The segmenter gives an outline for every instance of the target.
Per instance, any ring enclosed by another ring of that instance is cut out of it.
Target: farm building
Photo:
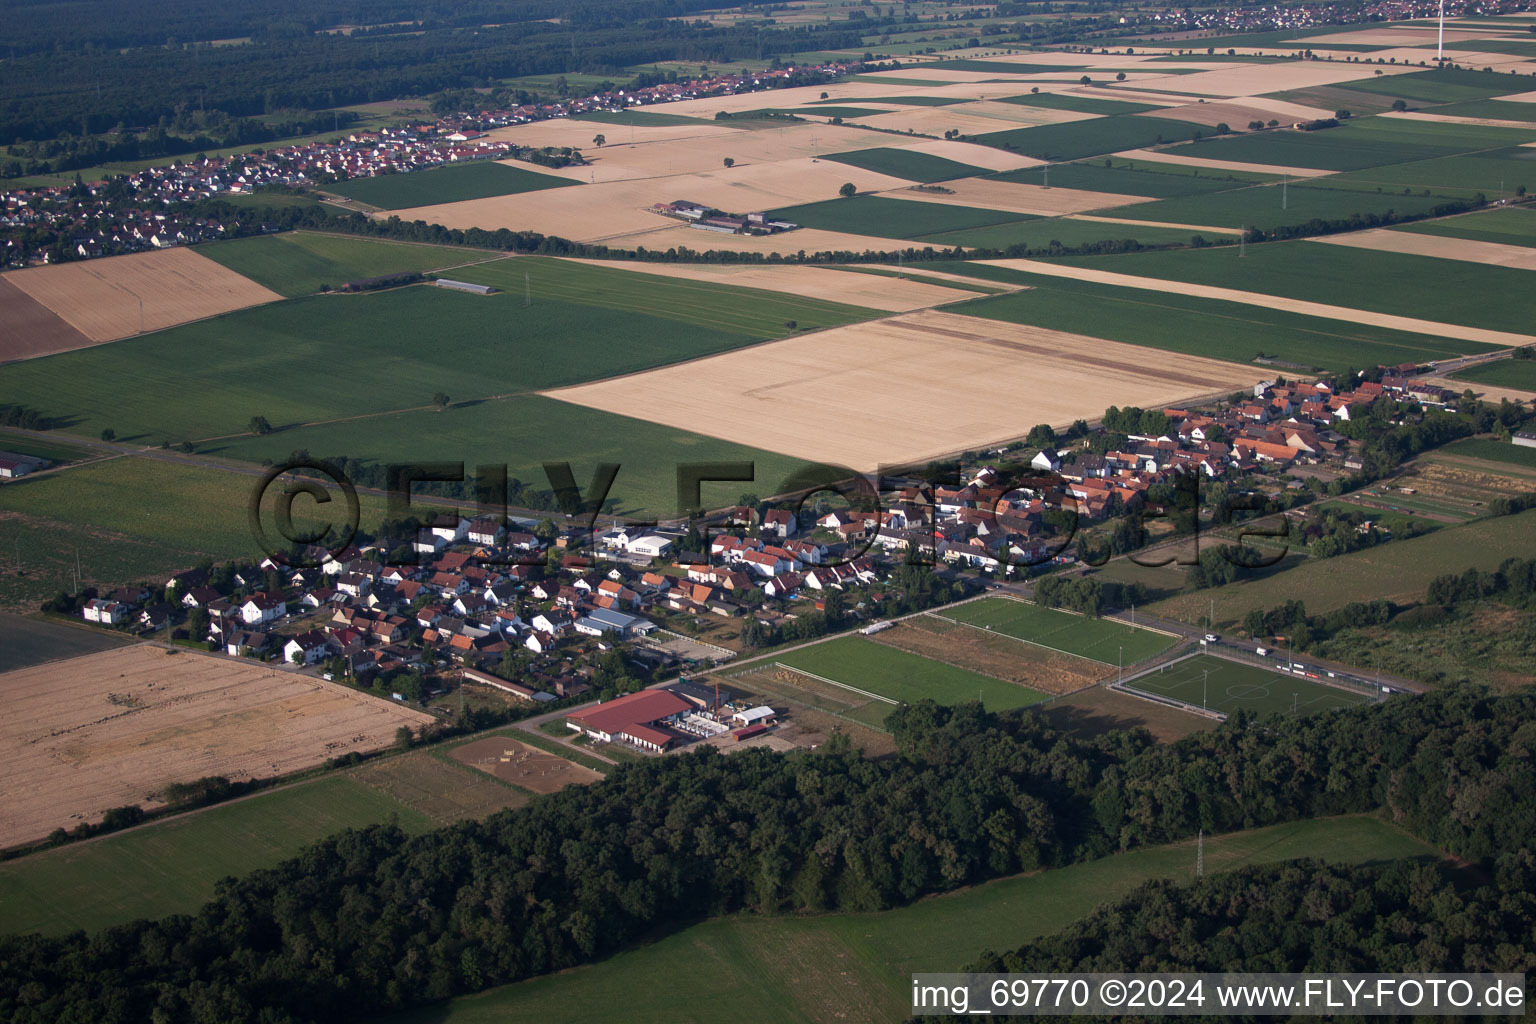
[[[776,713],[770,706],[757,706],[752,708],[736,712],[732,717],[732,721],[744,726],[750,726],[765,723],[772,720]]]
[[[36,471],[47,464],[46,460],[6,451],[0,451],[0,478],[16,478]]]
[[[465,668],[462,673],[461,680],[489,686],[530,702],[545,703],[559,699],[555,695],[520,685],[480,671]]]
[[[593,636],[600,636],[611,632],[620,638],[627,638],[634,635],[647,635],[656,628],[654,624],[645,619],[608,609],[598,609],[575,622],[574,627],[578,632]]]
[[[481,295],[490,295],[495,291],[492,287],[485,285],[448,279],[438,278],[434,283],[439,287]]]
[[[1514,433],[1511,440],[1513,444],[1520,446],[1536,448],[1536,432],[1527,432],[1523,431]]]
[[[689,702],[667,690],[642,690],[566,716],[567,728],[606,742],[620,740],[658,753],[667,750],[683,737],[668,728],[669,723],[694,710]]]

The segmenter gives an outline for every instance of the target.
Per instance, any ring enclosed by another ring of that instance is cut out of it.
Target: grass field
[[[1056,93],[1036,93],[1005,98],[1001,101],[1032,107],[1065,110],[1102,115],[1134,114],[1158,109],[1155,105],[1119,100],[1113,100]]]
[[[140,918],[192,912],[213,896],[215,881],[273,865],[313,842],[341,830],[394,820],[410,831],[424,831],[430,820],[348,776],[328,776],[98,839],[47,851],[0,864],[0,933],[39,931],[55,935],[77,929],[94,930]]]
[[[911,240],[919,246],[949,247],[956,246],[1003,249],[1022,244],[1034,249],[1047,249],[1056,241],[1063,246],[1072,247],[1106,241],[1133,240],[1145,246],[1188,244],[1195,232],[1185,228],[1097,222],[1059,217],[1026,220],[920,236]],[[1131,218],[1136,207],[1124,207],[1121,215]]]
[[[1148,605],[1148,613],[1192,623],[1204,622],[1214,597],[1216,625],[1239,623],[1250,610],[1269,610],[1291,599],[1302,601],[1311,615],[1329,612],[1352,602],[1385,599],[1404,604],[1422,601],[1429,583],[1437,576],[1474,568],[1490,573],[1507,557],[1530,557],[1536,529],[1536,510],[1518,515],[1478,519],[1470,523],[1328,559],[1309,559],[1290,569],[1208,591],[1177,595]]]
[[[1100,162],[1081,162],[1051,165],[1048,176],[1049,184],[1057,187],[1163,199],[1222,192],[1271,179],[1268,175],[1237,175],[1230,172],[1174,165],[1118,160],[1107,166]],[[1046,177],[1040,168],[1026,168],[992,175],[995,179],[1030,184],[1046,184]]]
[[[1461,216],[1412,224],[1396,229],[1418,233],[1530,247],[1536,247],[1536,209],[1517,207],[1477,212]]]
[[[590,121],[596,125],[595,131],[601,132],[601,125],[630,125],[640,127],[657,127],[695,125],[707,122],[700,118],[652,111],[644,111],[628,109],[620,111],[595,111],[574,116],[571,121]],[[616,142],[624,140],[616,138]]]
[[[1156,655],[1173,645],[1175,637],[1111,620],[1090,618],[1009,599],[989,597],[942,611],[945,617],[1109,665],[1131,665]]]
[[[446,167],[355,179],[325,186],[324,190],[376,208],[390,210],[477,199],[578,185],[574,180],[490,161],[478,161]]]
[[[820,158],[916,182],[929,183],[989,174],[989,169],[962,163],[933,155],[896,148],[876,148],[826,156]]]
[[[1192,139],[1196,133],[1208,134],[1212,129],[1188,122],[1134,115],[1120,115],[1087,120],[1007,130],[970,137],[969,141],[1011,150],[1042,160],[1072,160],[1125,150]]]
[[[1490,461],[1531,468],[1536,468],[1536,448],[1521,446],[1485,438],[1476,438],[1459,441],[1442,450],[1448,454],[1466,456]],[[1527,545],[1527,551],[1520,557],[1529,557],[1531,545]]]
[[[1533,329],[1525,297],[1531,272],[1520,269],[1300,241],[1251,245],[1241,260],[1230,250],[1172,250],[1107,257],[1066,257],[1066,262],[1099,270],[1197,283],[1475,327],[1523,333]]]
[[[1501,186],[1506,199],[1523,186],[1529,191],[1536,190],[1536,161],[1530,154],[1536,151],[1518,146],[1472,154],[1454,155],[1392,164],[1328,177],[1326,181],[1329,187],[1400,193],[1406,188],[1420,193],[1424,191],[1462,198],[1473,198],[1480,193],[1490,199],[1499,199]]]
[[[1100,211],[1100,215],[1179,223],[1190,223],[1269,230],[1282,226],[1303,224],[1314,219],[1343,220],[1355,215],[1426,215],[1448,200],[1443,196],[1384,194],[1354,190],[1340,190],[1293,184],[1287,185],[1263,185],[1235,188],[1215,194],[1176,198]]]
[[[955,309],[966,314],[1069,331],[1083,330],[1083,309],[1090,303],[1093,310],[1092,334],[1118,341],[1247,364],[1260,352],[1291,362],[1340,371],[1352,366],[1391,365],[1411,359],[1421,362],[1466,353],[1492,351],[1491,346],[1258,308],[1240,303],[1181,296],[1024,273],[976,264],[946,263],[946,269],[988,280],[1029,284],[1031,289],[965,303]],[[1221,251],[1235,258],[1230,248]]]
[[[1524,102],[1513,102],[1494,99],[1482,99],[1459,102],[1433,107],[1432,113],[1463,117],[1515,121],[1536,122],[1536,104]]]
[[[1453,379],[1489,385],[1536,392],[1536,360],[1524,359],[1505,359],[1476,365],[1450,374]]]
[[[1304,714],[1367,703],[1371,699],[1367,695],[1330,686],[1278,670],[1240,663],[1208,655],[1197,655],[1126,683],[1129,688],[1174,699],[1229,715],[1243,709],[1258,715],[1299,713]]]
[[[609,1019],[620,1004],[626,1021],[702,1024],[739,1017],[745,1004],[754,1022],[844,1024],[904,1019],[909,1013],[912,972],[958,970],[986,949],[1007,949],[1058,931],[1153,878],[1194,879],[1195,857],[1193,839],[966,889],[881,913],[819,915],[810,917],[742,915],[710,920],[616,955],[597,964],[496,989],[398,1018],[401,1024],[557,1024]],[[1205,839],[1206,870],[1216,872],[1300,857],[1316,857],[1334,863],[1438,857],[1436,851],[1377,818],[1349,817],[1298,822]],[[656,978],[709,977],[710,984],[689,987],[686,1000]]]
[[[1408,74],[1368,78],[1341,84],[1345,88],[1415,101],[1434,103],[1447,103],[1487,98],[1512,92],[1511,77],[1507,74],[1456,69],[1433,69]]]
[[[782,208],[770,212],[773,217],[788,220],[806,227],[838,232],[890,238],[916,239],[922,236],[1007,223],[1018,223],[1035,219],[1025,214],[947,204],[903,200],[864,195]]]
[[[1025,706],[1044,700],[1045,695],[1027,688],[873,642],[862,637],[849,636],[788,652],[777,659],[781,663],[907,704],[926,698],[942,704],[955,704],[980,699],[988,709],[999,710]]]
[[[196,247],[196,252],[287,297],[311,295],[325,287],[337,288],[348,282],[396,273],[423,272],[497,256],[480,250],[413,244],[310,232],[287,232],[216,242]]]

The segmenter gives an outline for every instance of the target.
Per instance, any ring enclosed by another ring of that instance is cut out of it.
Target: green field
[[[325,186],[323,190],[379,209],[392,210],[486,198],[577,185],[569,179],[487,160],[438,168],[354,179]]]
[[[1235,188],[1216,194],[1171,199],[1097,211],[1101,215],[1157,221],[1254,228],[1267,231],[1282,226],[1303,224],[1314,219],[1345,220],[1356,215],[1426,215],[1447,201],[1443,196],[1411,196],[1331,189],[1292,183],[1288,185],[1269,184]]]
[[[1100,162],[1085,162],[1051,165],[1047,176],[1042,173],[1042,168],[1026,168],[999,173],[991,176],[998,180],[1035,184],[1049,184],[1056,187],[1165,199],[1221,192],[1272,179],[1266,175],[1241,174],[1168,164],[1149,165],[1146,161],[1137,166],[1134,161],[1117,160],[1109,167]]]
[[[1345,88],[1426,103],[1446,103],[1482,99],[1521,91],[1521,87],[1509,74],[1453,69],[1432,69],[1401,75],[1385,75],[1340,84]]]
[[[1474,438],[1456,442],[1441,450],[1448,454],[1464,456],[1536,469],[1536,448],[1521,446],[1485,438]],[[1526,544],[1524,552],[1510,551],[1511,556],[1530,557],[1532,544]]]
[[[1536,122],[1536,104],[1519,101],[1506,101],[1495,99],[1480,99],[1448,104],[1434,107],[1432,113],[1463,117],[1515,121]]]
[[[912,181],[926,183],[985,175],[989,173],[988,169],[958,162],[929,154],[913,152],[905,149],[883,147],[826,156],[821,158]]]
[[[961,98],[915,95],[902,96],[858,97],[856,102],[922,106],[945,106],[968,101]],[[813,108],[845,101],[829,99],[813,101],[807,106]]]
[[[1079,121],[1007,130],[970,137],[969,141],[1011,150],[1043,160],[1073,160],[1109,153],[1190,139],[1197,133],[1210,134],[1211,128],[1187,122],[1133,115],[1120,115]]]
[[[1249,246],[1242,260],[1231,249],[1173,250],[1104,257],[1067,257],[1066,262],[1095,269],[1154,278],[1184,281],[1467,326],[1522,333],[1533,329],[1526,299],[1530,272],[1521,269],[1331,245],[1300,240]],[[1459,350],[1465,343],[1447,340]]]
[[[773,211],[771,216],[816,229],[889,238],[915,239],[922,236],[1005,223],[1022,222],[1036,218],[1016,213],[955,205],[863,195],[783,208]]]
[[[1292,599],[1302,601],[1311,615],[1333,611],[1349,603],[1384,599],[1404,604],[1422,601],[1429,583],[1440,574],[1460,574],[1470,567],[1489,573],[1509,557],[1531,557],[1536,528],[1536,510],[1516,515],[1474,520],[1470,523],[1328,559],[1305,559],[1294,568],[1211,590],[1176,595],[1148,606],[1148,613],[1193,624],[1205,621],[1214,598],[1216,625],[1239,623],[1250,610],[1270,610]]]
[[[1279,311],[1241,303],[1212,300],[1030,274],[978,264],[948,262],[944,269],[992,281],[1028,284],[1028,290],[976,300],[954,310],[966,314],[1072,332],[1084,332],[1083,308],[1092,306],[1091,335],[1117,341],[1243,363],[1251,362],[1259,352],[1287,361],[1341,372],[1351,366],[1390,365],[1409,360],[1424,361],[1460,354],[1492,351],[1495,347]],[[1235,259],[1235,252],[1229,247],[1221,251]]]
[[[1327,187],[1402,193],[1404,189],[1419,193],[1426,192],[1471,199],[1479,194],[1491,199],[1511,196],[1521,187],[1536,191],[1536,150],[1519,147],[1510,147],[1471,154],[1447,156],[1387,165],[1327,177]]]
[[[791,651],[777,658],[781,663],[907,704],[926,698],[942,704],[955,704],[980,699],[988,709],[1001,710],[1031,705],[1045,699],[1045,695],[1021,686],[887,646],[859,636],[847,636]]]
[[[1365,694],[1328,685],[1280,670],[1240,663],[1203,654],[1168,665],[1161,670],[1126,683],[1129,688],[1173,699],[1229,715],[1241,710],[1260,715],[1300,713],[1304,714],[1367,703],[1373,698]]]
[[[1169,155],[1338,171],[1350,171],[1450,154],[1451,150],[1406,141],[1379,139],[1351,131],[1356,123],[1352,122],[1336,128],[1307,132],[1283,128],[1223,136],[1169,149]]]
[[[791,916],[738,915],[710,920],[614,955],[600,963],[499,988],[397,1018],[403,1024],[575,1024],[612,1018],[618,1005],[627,1021],[675,1024],[706,1024],[741,1017],[747,1005],[753,1022],[792,1024],[905,1019],[909,1013],[912,972],[958,970],[986,949],[1007,949],[1062,929],[1145,882],[1160,878],[1194,880],[1195,842],[1188,840],[969,888],[880,913]],[[1301,857],[1344,863],[1438,857],[1437,851],[1374,817],[1316,819],[1205,839],[1204,858],[1207,871],[1218,872]],[[710,984],[690,987],[686,1000],[656,978],[708,977]]]
[[[1406,225],[1397,229],[1418,233],[1532,247],[1536,247],[1536,209],[1520,207],[1508,207],[1500,209],[1481,211],[1461,216]]]
[[[212,897],[217,880],[272,866],[310,844],[342,829],[394,821],[410,831],[425,831],[428,819],[349,777],[329,776],[111,835],[0,863],[0,933],[91,931],[141,918],[193,912]]]
[[[1453,379],[1489,385],[1536,392],[1536,359],[1503,359],[1497,361],[1480,364],[1451,373]]]
[[[1156,105],[1119,100],[1100,99],[1093,97],[1042,92],[1003,98],[1002,101],[1032,107],[1066,110],[1102,115],[1133,114],[1159,109]]]
[[[1132,240],[1146,246],[1188,244],[1195,232],[1182,228],[1096,222],[1062,217],[1034,219],[921,236],[912,240],[919,245],[941,247],[955,246],[1002,249],[1021,244],[1034,249],[1046,249],[1056,241],[1066,248],[1107,241]]]
[[[682,126],[709,123],[706,119],[646,110],[627,109],[620,111],[598,111],[572,116],[571,121],[589,121],[601,125],[605,124],[653,127]],[[624,140],[621,138],[615,138],[616,143]]]
[[[478,250],[384,241],[352,236],[300,231],[230,240],[198,246],[195,251],[287,297],[310,295],[328,287],[333,289],[352,281],[391,274],[431,271],[499,255]]]
[[[1108,619],[1092,618],[1005,598],[986,597],[941,612],[944,617],[1007,635],[1040,646],[1111,665],[1132,665],[1162,652],[1175,644],[1175,637]]]

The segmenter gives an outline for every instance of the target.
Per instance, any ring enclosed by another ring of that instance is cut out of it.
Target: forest
[[[1000,875],[1079,861],[1146,844],[1321,815],[1376,811],[1485,872],[1507,893],[1527,892],[1536,878],[1530,839],[1536,832],[1536,695],[1493,696],[1482,689],[1460,688],[1299,719],[1234,716],[1220,728],[1160,747],[1144,732],[1111,732],[1087,741],[1054,731],[1038,714],[919,704],[894,711],[888,723],[900,747],[896,756],[871,761],[839,739],[814,752],[719,755],[709,750],[625,765],[597,786],[567,788],[522,808],[412,838],[390,826],[340,833],[273,869],[220,884],[215,899],[197,914],[59,938],[13,937],[0,940],[0,1014],[14,1021],[192,1021],[261,1022],[359,1020],[591,960],[702,916],[737,911],[875,910]]]

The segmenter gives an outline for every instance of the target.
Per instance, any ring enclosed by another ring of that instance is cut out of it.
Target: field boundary
[[[775,660],[772,664],[775,668],[797,674],[843,689],[853,692],[865,697],[895,706],[901,706],[903,702],[858,688]]]
[[[1136,689],[1126,684],[1113,682],[1104,685],[1109,690],[1152,703],[1171,707],[1175,709],[1222,722],[1226,721],[1228,716],[1224,713],[1201,707],[1169,697],[1153,694]]]

